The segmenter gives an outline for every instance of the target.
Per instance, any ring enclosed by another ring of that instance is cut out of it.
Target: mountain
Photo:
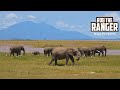
[[[94,38],[91,37],[78,32],[72,31],[67,31],[58,29],[54,27],[53,26],[42,22],[43,23],[35,23],[31,21],[23,21],[25,22],[21,22],[17,24],[11,26],[3,30],[0,30],[0,39],[2,40],[6,40],[19,39],[17,40],[21,39],[20,40],[22,39],[27,40],[25,39],[30,40],[89,40]]]

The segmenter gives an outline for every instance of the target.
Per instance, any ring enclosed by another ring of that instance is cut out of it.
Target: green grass
[[[33,56],[30,54],[26,54],[26,56],[15,57],[11,56],[6,56],[6,53],[0,53],[0,79],[105,79],[120,79],[120,56],[116,55],[112,55],[104,57],[101,56],[81,58],[78,62],[75,60],[76,65],[72,66],[72,64],[70,60],[67,66],[65,64],[65,60],[59,60],[58,62],[58,66],[55,66],[54,63],[54,61],[50,67],[48,64],[52,58],[50,57],[45,57],[45,56],[41,54],[40,56]],[[75,59],[77,58],[75,57],[74,57]]]
[[[120,49],[120,41],[87,41],[73,40],[27,40],[29,41],[23,40],[10,40],[12,41],[8,40],[0,40],[0,45],[21,45],[19,44],[24,45],[31,45],[35,47],[44,47],[42,48],[47,47],[55,47],[59,46],[68,47],[83,47],[81,46],[91,47],[95,45],[104,45],[109,49]]]

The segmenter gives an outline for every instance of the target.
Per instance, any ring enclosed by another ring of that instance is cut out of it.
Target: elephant
[[[90,48],[88,47],[80,47],[82,48],[77,48],[78,50],[81,54],[81,56],[84,56],[82,57],[87,56],[85,57],[90,56],[92,55],[92,52]]]
[[[38,51],[34,51],[33,50],[32,55],[40,55],[40,52]]]
[[[45,47],[44,50],[44,55],[48,56],[52,55],[52,53],[53,47]]]
[[[93,47],[91,47],[91,49],[93,56],[95,56],[95,52],[96,54],[97,52],[99,57],[101,52],[102,54],[102,56],[106,56],[107,48],[103,45],[97,45]]]
[[[10,57],[12,53],[13,57],[16,52],[17,57],[19,55],[21,55],[21,51],[23,51],[23,55],[25,55],[25,50],[23,46],[19,45],[20,46],[11,46],[10,49]]]
[[[78,61],[80,58],[80,52],[75,48],[69,48],[59,47],[55,47],[52,51],[52,58],[50,62],[49,61],[49,65],[54,61],[55,61],[55,65],[57,65],[57,60],[67,59],[66,60],[66,66],[68,63],[69,57],[71,59],[73,66],[75,64],[74,59],[73,55],[74,56],[77,56],[79,58],[75,59]]]

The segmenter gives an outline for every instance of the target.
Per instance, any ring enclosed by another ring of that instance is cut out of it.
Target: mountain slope
[[[54,27],[45,23],[36,23],[29,21],[24,21],[26,22],[22,22],[9,27],[9,28],[2,30],[0,30],[0,39],[3,40],[19,39],[24,39],[39,40],[85,40],[94,39],[92,38],[91,37],[78,32],[72,31],[68,31],[57,29]]]

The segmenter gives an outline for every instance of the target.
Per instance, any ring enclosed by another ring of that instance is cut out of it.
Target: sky
[[[7,28],[20,22],[27,21],[32,21],[37,23],[42,22],[44,22],[53,26],[59,29],[64,30],[71,31],[75,31],[86,34],[87,35],[95,37],[112,37],[110,36],[115,37],[119,37],[120,35],[119,31],[118,33],[114,33],[113,35],[101,35],[103,36],[96,35],[93,33],[91,33],[91,31],[90,26],[91,22],[95,22],[96,21],[96,17],[110,16],[113,17],[114,21],[119,22],[120,22],[120,11],[0,11],[0,30],[5,29],[3,28]]]

